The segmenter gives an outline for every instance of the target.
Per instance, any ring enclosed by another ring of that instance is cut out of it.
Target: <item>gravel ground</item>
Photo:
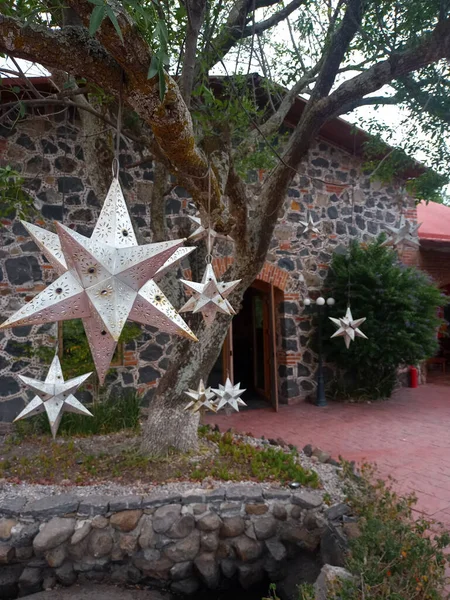
[[[0,505],[2,500],[24,495],[28,500],[37,500],[49,495],[72,494],[81,497],[96,495],[120,496],[127,495],[147,495],[157,490],[184,494],[198,490],[208,490],[236,485],[237,481],[227,482],[206,478],[201,484],[190,482],[176,482],[157,485],[150,484],[143,481],[137,481],[132,484],[125,485],[112,482],[81,486],[72,484],[54,485],[46,485],[23,483],[13,483],[0,479]],[[328,494],[333,503],[341,502],[345,496],[343,489],[343,482],[340,476],[342,469],[334,465],[317,462],[313,457],[308,457],[300,450],[297,460],[303,467],[317,472],[322,485],[322,491]],[[267,448],[269,441],[236,434],[236,437],[256,447]],[[253,483],[246,480],[245,485],[250,485]],[[289,448],[285,447],[284,451],[289,452]],[[253,485],[259,485],[256,481]]]

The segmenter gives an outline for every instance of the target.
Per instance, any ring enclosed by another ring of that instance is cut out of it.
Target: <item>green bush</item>
[[[416,502],[414,496],[400,497],[387,485],[382,481],[377,481],[374,485],[374,472],[370,466],[363,466],[360,477],[356,479],[351,473],[348,463],[344,469],[348,477],[355,478],[349,492],[348,502],[359,517],[359,537],[350,541],[350,550],[345,567],[355,576],[353,580],[341,584],[327,600],[440,600],[446,583],[445,571],[448,563],[445,550],[450,541],[450,534],[437,531],[434,523],[412,516],[412,508]],[[299,600],[314,600],[314,595],[311,586],[305,585],[299,588]]]
[[[128,429],[138,430],[139,426],[140,410],[140,398],[133,389],[129,392],[124,390],[120,396],[111,396],[106,400],[87,407],[92,412],[93,417],[85,416],[72,413],[64,413],[58,432],[59,435],[68,436],[106,434]],[[33,434],[39,435],[44,434],[50,435],[50,429],[46,413],[42,414],[30,420],[26,420],[15,423],[15,428],[18,435],[24,437]]]
[[[435,354],[438,348],[436,332],[441,322],[437,315],[437,308],[443,304],[443,295],[426,274],[413,267],[407,267],[398,260],[396,252],[380,245],[384,238],[380,237],[377,241],[365,246],[353,242],[347,255],[334,255],[326,285],[336,302],[331,316],[344,315],[347,307],[349,273],[350,269],[350,298],[353,318],[367,317],[361,329],[369,339],[356,338],[347,351],[341,338],[329,338],[337,329],[328,319],[324,329],[324,348],[327,360],[339,366],[342,375],[336,383],[340,393],[357,398],[375,399],[389,397],[395,387],[398,367],[412,365]]]

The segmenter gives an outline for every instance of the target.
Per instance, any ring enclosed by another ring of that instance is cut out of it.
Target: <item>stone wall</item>
[[[50,496],[28,502],[22,497],[11,498],[0,502],[0,597],[5,600],[35,592],[58,584],[66,586],[85,581],[143,584],[184,594],[193,594],[201,588],[218,589],[236,582],[246,589],[265,578],[272,582],[284,579],[288,563],[301,553],[309,555],[317,564],[313,577],[317,577],[322,561],[319,556],[319,548],[326,563],[341,565],[343,553],[336,552],[336,535],[342,539],[341,547],[346,546],[345,535],[337,532],[335,523],[349,508],[343,505],[324,508],[321,492],[304,489],[293,492],[289,489],[255,485],[233,484],[206,492],[201,489],[182,494],[159,491],[150,496],[105,497],[99,496],[79,498],[69,495]]]
[[[284,209],[275,230],[266,263],[258,278],[275,286],[277,304],[277,352],[280,402],[294,402],[303,399],[315,390],[316,356],[309,346],[314,333],[311,318],[303,313],[302,299],[307,294],[318,295],[321,290],[333,252],[347,247],[350,237],[368,241],[384,230],[386,225],[398,225],[401,207],[412,206],[412,199],[405,199],[395,187],[372,182],[362,170],[361,159],[323,140],[319,140],[312,148],[288,192]],[[34,199],[38,212],[32,221],[52,230],[54,220],[63,221],[85,235],[90,235],[102,203],[90,186],[81,144],[84,133],[77,120],[63,115],[52,119],[33,117],[19,124],[12,130],[0,129],[0,164],[9,164],[21,171],[26,180],[25,187]],[[55,274],[26,233],[19,220],[13,217],[2,219],[0,261],[0,319],[6,318],[54,279]],[[27,396],[17,379],[17,373],[34,377],[42,375],[44,366],[29,353],[29,345],[54,347],[57,334],[56,324],[31,327],[18,327],[0,333],[0,420],[12,420],[23,406]],[[159,379],[169,363],[172,339],[147,326],[141,338],[128,344],[124,350],[122,363],[108,374],[106,390],[128,388],[137,389],[149,403]],[[149,204],[151,200],[153,172],[151,163],[130,167],[140,161],[134,150],[122,142],[121,163],[121,181],[141,243],[151,241]],[[184,189],[176,186],[166,197],[166,214],[170,238],[184,236],[192,230],[186,215],[193,210],[188,205],[188,196]],[[223,273],[232,260],[232,245],[220,242],[214,263],[218,272]],[[306,220],[309,212],[318,223],[319,233],[303,234],[300,222]],[[354,184],[354,214],[352,218],[351,194],[335,183]],[[188,277],[192,271],[193,264],[185,261],[178,275]],[[88,401],[93,393],[88,388],[81,399]],[[414,211],[406,216],[414,221]]]

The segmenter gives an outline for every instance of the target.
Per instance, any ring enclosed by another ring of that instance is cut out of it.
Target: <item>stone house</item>
[[[414,200],[401,193],[401,184],[387,185],[371,180],[363,170],[365,133],[339,118],[325,125],[288,192],[283,213],[278,222],[264,268],[244,297],[243,305],[233,324],[211,378],[216,383],[229,373],[248,390],[247,401],[270,402],[277,396],[280,403],[293,403],[304,399],[315,390],[316,356],[309,346],[314,333],[310,316],[304,314],[302,297],[319,295],[333,252],[348,245],[350,239],[371,240],[389,225],[399,224],[401,212],[409,219],[416,220]],[[12,129],[0,127],[0,166],[9,165],[20,171],[25,180],[25,189],[34,199],[38,212],[33,222],[51,230],[53,221],[63,221],[85,235],[90,235],[102,202],[90,187],[81,142],[84,134],[77,113],[64,114],[53,110],[54,115],[34,114],[19,122]],[[2,218],[0,261],[0,320],[5,319],[54,279],[55,275],[17,218]],[[28,348],[43,346],[53,347],[62,329],[56,323],[31,327],[18,327],[0,332],[0,420],[12,420],[23,407],[26,395],[17,378],[17,374],[42,375],[42,365]],[[107,389],[136,388],[149,403],[159,379],[170,361],[171,336],[146,327],[139,338],[128,343],[120,351],[106,382]],[[138,164],[133,148],[123,141],[121,155],[121,184],[142,243],[152,241],[149,225],[153,174],[152,163]],[[194,213],[185,190],[176,186],[168,195],[165,206],[170,237],[175,238],[193,230],[186,215]],[[232,260],[232,244],[220,241],[213,261],[217,274],[223,274]],[[294,125],[305,105],[299,98],[284,123],[287,128]],[[301,233],[309,214],[317,224],[320,233]],[[178,275],[188,278],[193,270],[187,259]],[[34,86],[49,86],[46,78],[35,78]],[[348,184],[354,185],[354,211],[353,215]],[[93,390],[86,389],[84,399],[88,400]],[[404,256],[408,262],[415,260],[415,255]]]

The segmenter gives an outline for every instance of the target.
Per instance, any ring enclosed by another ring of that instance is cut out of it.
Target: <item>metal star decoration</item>
[[[192,241],[197,241],[206,238],[207,248],[208,253],[210,253],[214,245],[215,241],[219,239],[223,239],[229,241],[234,241],[230,236],[216,232],[213,228],[203,226],[202,222],[200,217],[196,216],[192,216],[188,215],[188,217],[198,228],[187,238]]]
[[[400,221],[400,225],[398,228],[387,226],[392,235],[385,240],[380,246],[393,246],[394,248],[404,243],[419,247],[420,243],[417,234],[418,229],[421,227],[422,223],[414,225],[409,221],[406,221],[403,214]]]
[[[215,275],[212,265],[208,263],[205,270],[201,283],[181,279],[180,281],[194,293],[179,311],[184,312],[190,311],[194,313],[201,312],[207,326],[211,325],[218,311],[224,314],[235,315],[234,309],[226,298],[237,286],[241,280],[237,280],[229,282],[218,282]]]
[[[302,234],[309,232],[319,233],[319,229],[317,227],[317,221],[316,223],[312,220],[312,216],[310,212],[306,221],[300,221],[300,226],[301,224],[304,228]]]
[[[175,240],[138,246],[132,224],[118,180],[114,178],[91,237],[87,238],[57,222],[57,235],[30,224],[23,223],[36,243],[54,267],[60,277],[0,326],[2,328],[45,323],[78,318],[82,319],[100,382],[103,383],[121,333],[127,319],[154,326],[163,331],[198,340],[156,284],[152,279],[185,255],[184,249],[176,255],[185,240]]]
[[[91,412],[84,407],[73,395],[77,388],[93,373],[88,373],[64,382],[63,374],[57,353],[52,362],[46,378],[44,382],[25,376],[19,375],[19,378],[37,394],[14,420],[16,421],[33,416],[45,411],[48,417],[53,438],[55,438],[64,412],[70,412],[89,416],[93,416]]]
[[[241,394],[247,390],[243,389],[240,389],[240,383],[233,385],[228,376],[224,385],[219,384],[219,389],[211,389],[217,397],[216,404],[216,410],[218,411],[227,405],[231,406],[234,410],[239,411],[239,406],[246,406],[246,404],[240,397]]]
[[[206,388],[202,379],[201,379],[197,390],[189,389],[185,394],[192,400],[186,405],[185,409],[190,411],[194,413],[199,411],[203,409],[208,409],[216,413],[216,408],[214,403],[212,401],[215,396],[210,387]]]
[[[344,337],[345,344],[348,350],[350,342],[355,340],[355,337],[360,337],[366,339],[368,339],[366,335],[358,328],[366,319],[366,317],[354,320],[353,318],[350,307],[348,307],[344,318],[338,318],[328,317],[339,329],[330,337],[332,338],[341,336]]]

